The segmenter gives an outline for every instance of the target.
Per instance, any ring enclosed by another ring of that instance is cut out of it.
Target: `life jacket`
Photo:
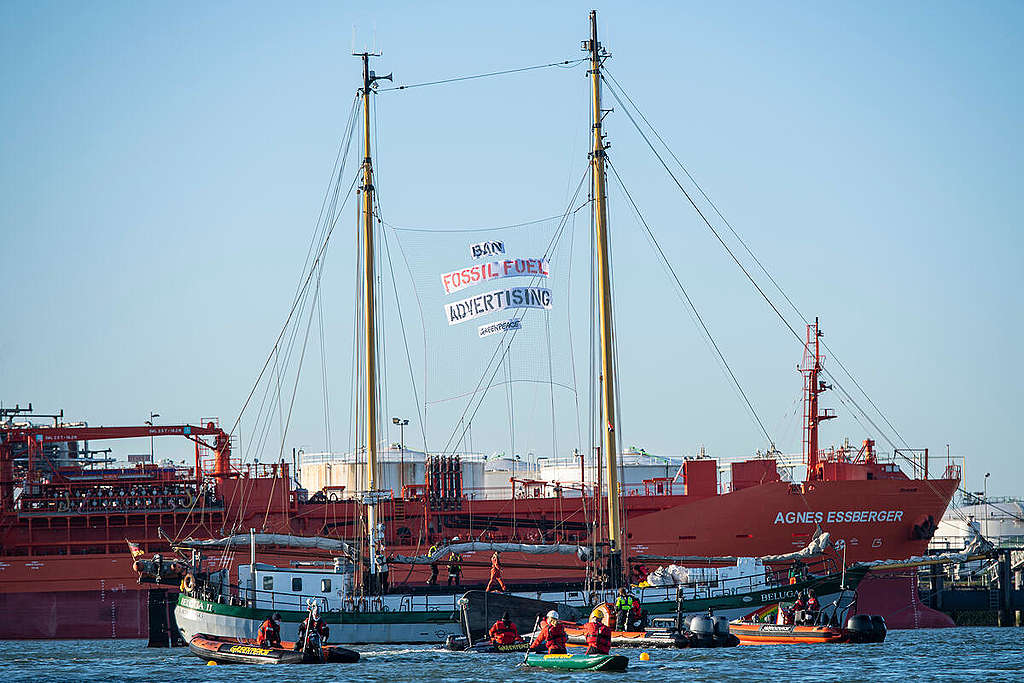
[[[584,628],[584,634],[588,645],[600,654],[608,654],[611,646],[611,628],[602,623],[591,621],[586,624]]]
[[[629,612],[630,610],[630,616],[635,619],[639,619],[641,615],[641,606],[639,600],[635,597],[630,596],[631,602]]]
[[[801,610],[805,609],[806,606],[803,599],[799,599],[794,602],[793,609],[794,611]]]
[[[616,612],[626,612],[630,611],[631,607],[630,601],[628,597],[621,596],[616,599],[614,607]]]
[[[806,608],[807,610],[818,611],[820,610],[820,604],[816,597],[810,597],[807,602]]]
[[[278,625],[268,618],[260,626],[257,636],[257,643],[260,645],[280,645],[280,633]]]
[[[566,651],[566,645],[568,637],[563,627],[559,624],[555,624],[545,623],[540,632],[532,644],[531,649],[536,647],[546,642],[547,649],[550,654],[564,654]]]
[[[558,623],[553,625],[549,624],[545,627],[547,632],[546,639],[549,653],[564,653],[566,650],[566,645],[568,637],[562,625]]]
[[[312,624],[313,629],[325,642],[329,635],[329,628],[322,619],[317,619]],[[300,640],[310,626],[310,620],[308,616],[300,625],[299,632],[300,636]]]
[[[515,623],[510,621],[498,620],[491,628],[488,633],[493,643],[499,645],[509,645],[515,643],[518,639],[518,631]]]

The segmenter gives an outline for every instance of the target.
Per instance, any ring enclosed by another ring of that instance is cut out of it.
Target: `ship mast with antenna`
[[[366,477],[366,488],[363,498],[367,511],[370,589],[375,592],[382,588],[378,575],[385,570],[380,552],[383,542],[383,529],[378,528],[376,506],[380,495],[377,478],[377,401],[376,332],[375,325],[373,200],[374,196],[370,128],[370,95],[377,80],[391,80],[393,75],[379,76],[369,69],[369,58],[380,56],[379,52],[352,53],[363,61],[363,84],[360,92],[363,106],[364,145],[362,196],[363,287],[364,341],[365,413],[367,458]]]
[[[597,257],[598,313],[600,328],[601,360],[601,392],[603,424],[602,450],[606,472],[608,511],[607,527],[609,546],[607,573],[613,586],[618,585],[622,577],[622,552],[619,503],[619,484],[618,480],[615,389],[616,385],[613,348],[613,325],[608,237],[608,221],[605,167],[606,147],[602,127],[604,112],[601,107],[601,63],[607,55],[598,40],[596,9],[590,11],[591,36],[582,45],[584,51],[589,52],[591,61],[589,74],[592,80],[593,147],[590,156],[593,198],[595,203],[594,217]]]

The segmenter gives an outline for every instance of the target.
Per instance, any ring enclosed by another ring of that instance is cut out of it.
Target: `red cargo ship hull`
[[[174,538],[218,536],[225,526],[294,534],[354,538],[362,508],[351,501],[302,504],[288,488],[288,466],[283,464],[272,476],[225,478],[217,481],[218,504],[177,511],[81,514],[48,512],[7,516],[2,531],[0,558],[0,639],[41,638],[132,638],[148,636],[147,587],[139,585],[123,539],[138,540],[147,552],[169,552],[169,544],[157,536],[158,527]],[[959,477],[932,480],[886,479],[819,481],[803,484],[773,481],[719,495],[695,490],[688,495],[625,495],[627,554],[756,556],[785,553],[804,546],[818,527],[846,546],[847,561],[901,558],[924,554],[929,540],[920,528],[940,519],[959,483]],[[449,500],[441,509],[421,495],[383,502],[380,509],[389,531],[388,551],[405,555],[421,554],[433,542],[454,537],[587,543],[587,526],[604,502],[593,498],[532,497],[501,500]],[[892,628],[948,625],[948,619],[917,603],[914,579],[910,576],[865,583],[863,600],[885,616]],[[585,566],[567,557],[520,557],[506,555],[505,581],[528,582],[583,578]],[[392,566],[392,584],[425,584],[429,574],[427,566]],[[486,583],[486,558],[466,557],[463,584]],[[286,553],[262,552],[257,560],[284,565],[298,558]]]

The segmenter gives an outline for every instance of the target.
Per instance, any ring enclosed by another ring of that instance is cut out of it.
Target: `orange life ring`
[[[190,593],[194,590],[195,586],[195,579],[192,573],[188,573],[183,577],[180,588],[183,592]]]
[[[604,625],[614,628],[614,621],[612,617],[613,611],[613,606],[609,603],[600,603],[592,611],[589,618],[592,620],[594,616],[599,616]]]

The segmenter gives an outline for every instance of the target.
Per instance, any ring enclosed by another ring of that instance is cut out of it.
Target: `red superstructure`
[[[39,638],[146,637],[147,592],[140,585],[124,540],[136,541],[146,553],[170,553],[173,540],[211,538],[248,530],[349,539],[361,538],[365,507],[332,492],[307,499],[292,486],[288,462],[241,466],[231,458],[231,439],[213,420],[194,425],[125,427],[19,426],[0,421],[0,595],[0,639]],[[949,464],[940,479],[927,478],[927,451],[908,452],[913,478],[894,461],[884,461],[868,439],[861,448],[818,449],[818,424],[832,415],[818,407],[820,362],[817,324],[809,327],[804,372],[806,482],[785,481],[774,458],[764,456],[730,464],[731,483],[719,482],[719,461],[706,458],[686,459],[675,478],[656,478],[622,491],[626,561],[633,554],[676,556],[760,556],[785,553],[803,547],[819,527],[846,549],[846,560],[899,559],[922,554],[960,481],[960,468]],[[605,505],[588,485],[510,479],[509,497],[483,500],[464,490],[457,457],[431,457],[424,483],[409,483],[378,505],[378,518],[385,523],[387,552],[412,556],[453,537],[499,541],[589,543]],[[99,469],[76,457],[81,442],[138,437],[181,436],[195,443],[195,462],[192,468],[160,467],[148,462],[122,469]],[[503,560],[506,581],[520,583],[583,578],[586,567],[557,556],[520,557],[510,554]],[[886,619],[892,627],[942,624],[906,607],[916,593],[913,577],[875,579],[878,592],[900,596]],[[429,566],[392,566],[391,585],[427,583]],[[466,557],[463,583],[485,583],[489,566],[485,558]],[[265,547],[257,560],[281,564],[306,558]],[[233,566],[233,557],[211,558]]]

